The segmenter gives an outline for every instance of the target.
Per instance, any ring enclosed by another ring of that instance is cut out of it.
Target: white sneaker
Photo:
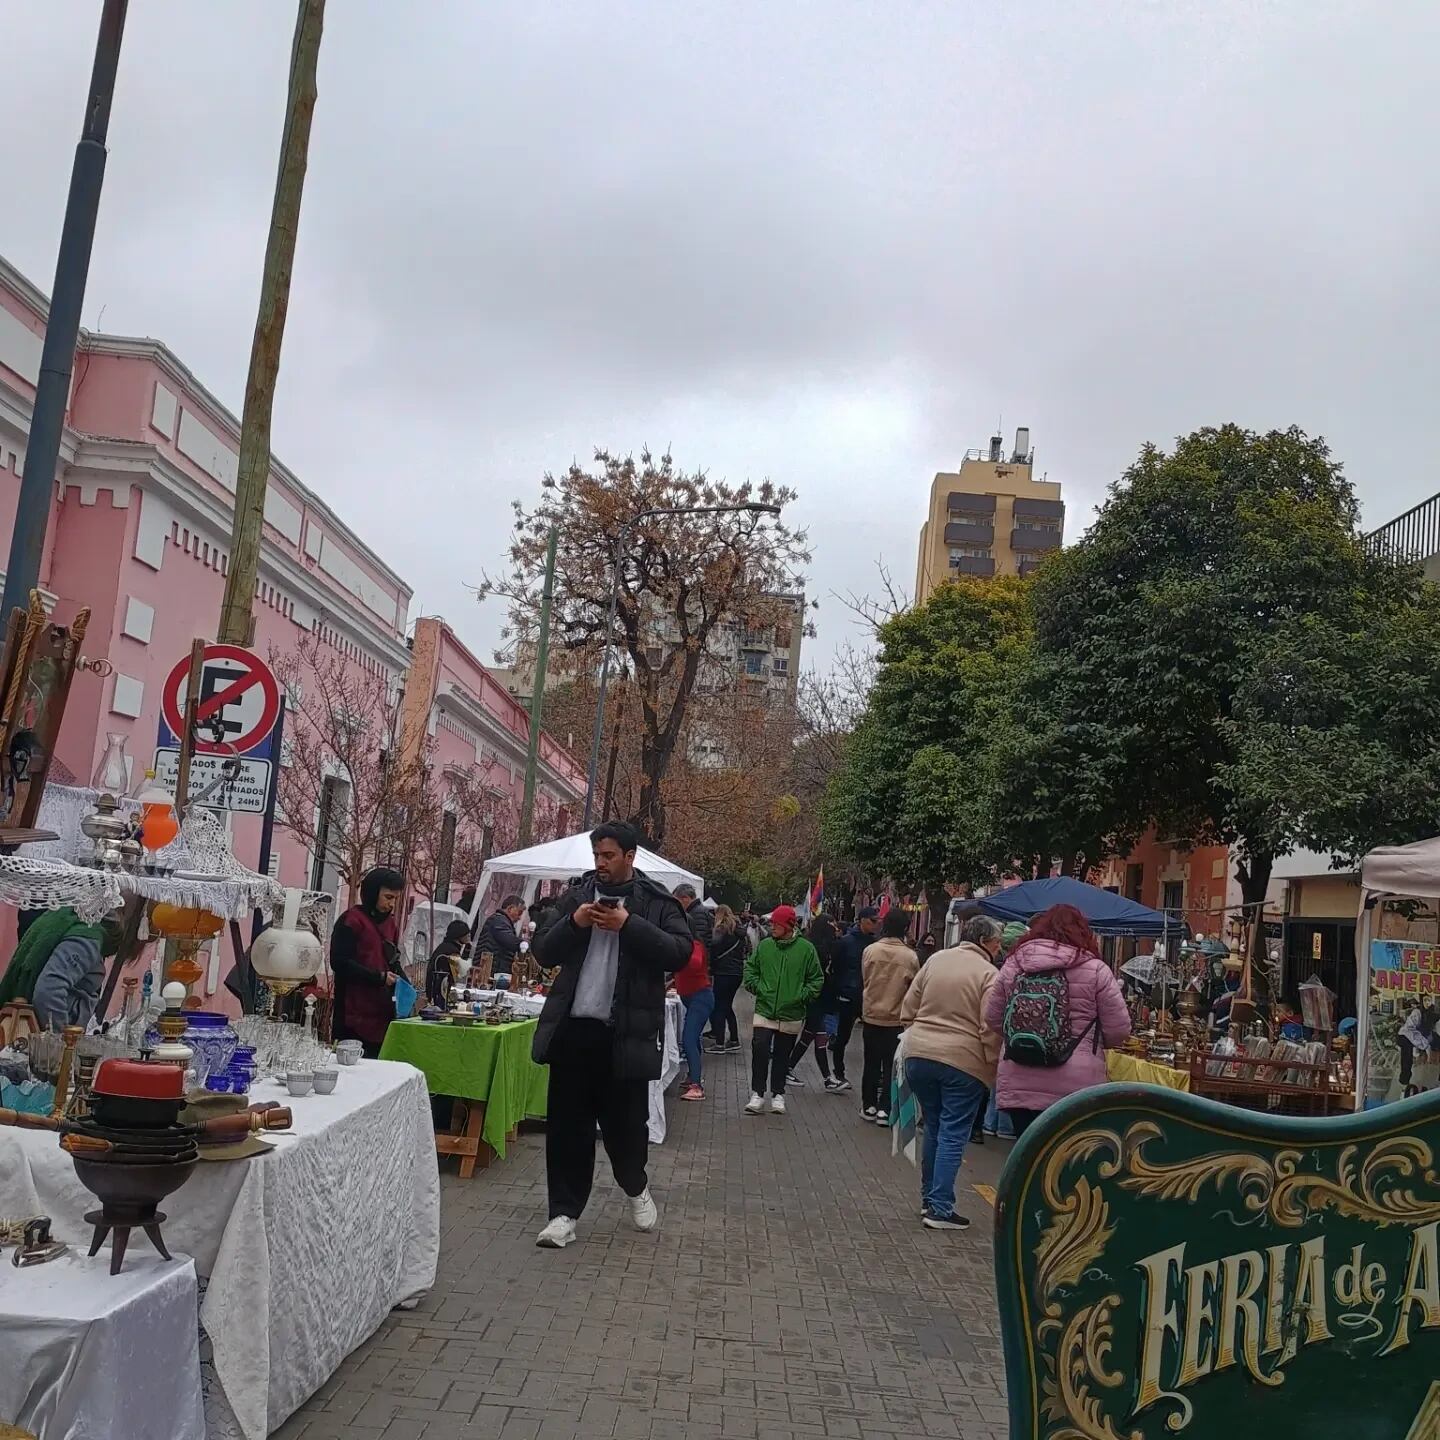
[[[772,1096],[770,1103],[770,1113],[775,1114],[782,1115],[786,1113],[786,1106],[784,1094],[777,1094]]]
[[[541,1248],[562,1249],[574,1242],[576,1238],[576,1220],[566,1217],[560,1216],[551,1220],[542,1230],[537,1238],[536,1245]]]
[[[752,1092],[749,1100],[744,1109],[744,1113],[750,1115],[758,1115],[762,1113],[764,1106],[764,1097],[758,1093]]]
[[[871,1106],[866,1106],[862,1112],[864,1118],[873,1121],[877,1113],[875,1107]]]
[[[645,1232],[654,1230],[658,1223],[658,1209],[647,1187],[639,1196],[629,1197],[629,1202],[632,1221],[636,1229]]]

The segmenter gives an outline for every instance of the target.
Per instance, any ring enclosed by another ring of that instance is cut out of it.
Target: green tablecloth
[[[486,1102],[482,1137],[502,1159],[507,1135],[523,1118],[545,1118],[548,1107],[548,1068],[534,1064],[530,1050],[538,1021],[532,1018],[497,1026],[480,1023],[467,1027],[414,1019],[391,1022],[379,1056],[384,1060],[407,1062],[425,1073],[430,1093]]]

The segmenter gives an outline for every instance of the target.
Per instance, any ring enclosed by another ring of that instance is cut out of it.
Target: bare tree
[[[286,751],[278,785],[277,821],[308,846],[317,844],[317,819],[325,817],[327,856],[343,885],[353,892],[365,870],[378,863],[404,863],[419,829],[426,823],[429,749],[421,745],[404,757],[398,742],[398,705],[387,678],[361,669],[313,636],[306,636],[290,651],[270,650],[270,663],[287,694],[291,712],[287,719]]]
[[[657,846],[666,833],[666,778],[682,746],[690,706],[721,627],[732,624],[763,630],[793,616],[790,605],[778,597],[800,591],[809,557],[803,532],[789,528],[778,518],[745,511],[682,515],[649,512],[758,504],[784,506],[794,499],[793,491],[769,483],[732,485],[678,469],[669,454],[619,458],[598,450],[593,471],[574,464],[561,475],[546,474],[539,503],[530,511],[517,504],[507,575],[485,578],[479,593],[501,595],[509,602],[512,651],[523,651],[536,628],[546,548],[552,526],[559,531],[552,629],[552,660],[577,679],[595,676],[607,644],[619,649],[632,680],[639,741],[639,792],[630,816]],[[608,603],[618,570],[615,633],[607,634]]]

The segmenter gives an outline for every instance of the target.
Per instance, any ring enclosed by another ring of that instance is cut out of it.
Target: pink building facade
[[[124,735],[135,767],[151,764],[164,679],[197,636],[213,637],[226,575],[239,443],[239,422],[160,341],[81,332],[41,571],[42,594],[55,619],[66,622],[84,605],[92,611],[83,654],[110,659],[113,675],[76,674],[56,756],[80,783],[88,783],[110,733]],[[448,764],[483,763],[497,796],[518,806],[529,716],[440,622],[418,621],[417,635],[449,637],[425,642],[427,669],[410,684],[409,586],[291,471],[272,458],[255,605],[257,652],[289,651],[307,634],[354,666],[405,689],[407,712],[425,692],[435,711],[420,717]],[[0,258],[0,541],[7,550],[15,516],[47,309],[46,296]],[[546,737],[539,791],[541,812],[571,809],[584,786],[576,761]],[[307,885],[318,871],[312,836],[277,827],[273,870],[284,884]],[[254,867],[259,856],[259,817],[234,816],[232,832],[236,857]]]

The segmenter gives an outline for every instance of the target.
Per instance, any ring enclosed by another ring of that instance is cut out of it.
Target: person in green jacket
[[[785,1114],[784,1094],[790,1059],[807,1011],[820,994],[825,979],[815,946],[798,934],[798,916],[793,907],[781,905],[770,916],[771,935],[761,942],[745,965],[743,984],[756,1000],[752,1034],[752,1093],[744,1113],[756,1116],[763,1111],[768,1072],[771,1114]]]

